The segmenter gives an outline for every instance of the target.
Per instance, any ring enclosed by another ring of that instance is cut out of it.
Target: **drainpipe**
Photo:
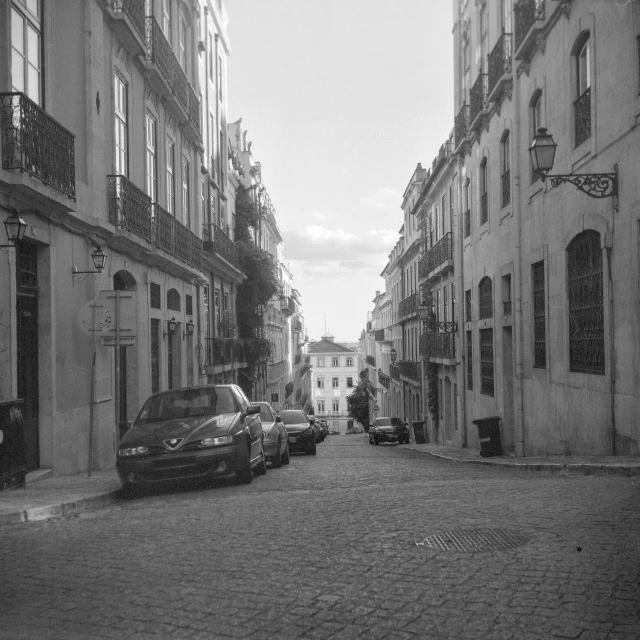
[[[614,306],[613,287],[612,272],[611,268],[612,262],[611,258],[613,238],[613,229],[615,217],[615,208],[612,215],[612,225],[610,238],[605,235],[605,247],[607,259],[609,294],[609,305],[610,309],[609,318],[609,336],[610,358],[610,400],[612,440],[612,455],[616,455],[616,416],[615,411],[616,373],[615,368],[616,364],[615,355],[614,330]]]
[[[462,188],[462,169],[464,165],[462,158],[458,154],[457,159],[457,165],[458,183],[457,187],[458,199],[458,226],[457,240],[458,248],[457,252],[458,256],[458,263],[455,267],[457,274],[459,296],[458,331],[460,362],[461,371],[457,375],[460,393],[462,426],[461,433],[462,438],[461,443],[463,448],[467,448],[467,437],[466,376],[467,367],[466,346],[464,326],[464,295],[464,277],[463,242],[464,224],[461,218],[463,197]]]
[[[514,156],[517,160],[514,164],[518,172],[513,178],[514,194],[513,203],[516,222],[516,240],[514,265],[515,295],[515,320],[514,325],[516,333],[515,346],[515,391],[514,398],[515,402],[514,413],[515,418],[514,431],[515,450],[516,456],[523,457],[525,453],[524,420],[523,373],[522,277],[522,194],[520,186],[520,178],[521,156],[520,152],[521,132],[520,103],[520,94],[517,86],[513,88],[514,102],[514,112],[516,116],[513,121],[515,129],[514,142]]]

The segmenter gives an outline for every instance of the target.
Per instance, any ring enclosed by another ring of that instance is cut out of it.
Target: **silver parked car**
[[[288,434],[282,421],[270,404],[266,402],[256,402],[252,404],[260,407],[260,416],[264,438],[263,444],[267,460],[270,461],[273,467],[278,468],[283,465],[289,464],[290,460],[288,438]]]

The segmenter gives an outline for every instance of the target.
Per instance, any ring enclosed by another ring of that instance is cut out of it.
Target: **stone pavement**
[[[34,521],[73,515],[82,510],[100,507],[116,501],[119,497],[121,485],[114,470],[93,472],[90,478],[86,473],[70,476],[37,478],[37,474],[28,474],[26,489],[6,490],[0,493],[0,525]],[[548,471],[558,473],[575,473],[589,475],[640,476],[640,457],[553,456],[545,457],[517,458],[509,456],[482,458],[477,450],[466,449],[430,444],[413,443],[401,447],[460,463],[475,463],[531,471]],[[354,434],[355,438],[364,438],[367,434]]]

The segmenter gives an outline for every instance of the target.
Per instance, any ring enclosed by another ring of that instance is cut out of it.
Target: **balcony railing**
[[[417,293],[413,293],[404,299],[400,301],[398,313],[399,319],[407,318],[413,315],[417,315],[419,306],[418,297]]]
[[[400,381],[400,367],[399,363],[390,363],[390,375],[391,379],[398,381]]]
[[[127,16],[133,26],[141,38],[144,38],[145,34],[145,8],[144,3],[137,0],[112,0],[112,9],[115,14],[121,13]]]
[[[193,87],[189,84],[188,87],[188,107],[189,119],[192,124],[195,128],[199,134],[201,130],[200,123],[200,102]]]
[[[575,116],[575,146],[577,147],[591,136],[591,106],[590,87],[574,102]]]
[[[539,20],[544,20],[544,0],[520,0],[514,4],[515,22],[515,49],[517,50],[521,45],[535,22]]]
[[[206,340],[206,362],[207,366],[211,366],[230,365],[244,363],[246,360],[243,344],[238,340],[232,340],[221,338],[214,338],[208,337]]]
[[[154,17],[150,16],[145,19],[146,22],[147,60],[157,66],[162,73],[167,84],[171,87],[173,80],[173,70],[175,58],[171,46],[165,37],[160,26]]]
[[[189,111],[189,90],[190,86],[186,74],[173,54],[173,68],[172,89],[178,101],[184,110],[188,113]]]
[[[419,342],[420,355],[427,358],[436,358],[451,359],[455,358],[455,333],[434,332],[432,333],[424,333],[420,335],[420,344]]]
[[[371,355],[367,355],[365,358],[365,360],[370,366],[375,367],[376,365],[375,357]]]
[[[8,170],[15,169],[25,171],[71,198],[75,200],[75,150],[74,135],[53,119],[41,108],[22,93],[0,93],[0,124],[2,136],[2,168]]]
[[[281,299],[281,310],[285,315],[290,316],[295,313],[296,309],[295,301],[292,296],[283,296]]]
[[[453,238],[451,232],[447,232],[420,260],[418,266],[418,274],[420,279],[426,279],[430,273],[447,261],[453,259]]]
[[[421,378],[421,365],[419,362],[408,360],[404,360],[399,362],[400,375],[413,381],[420,382]]]
[[[488,62],[488,94],[491,95],[494,89],[502,77],[511,73],[511,57],[512,53],[511,42],[511,33],[502,33],[496,44],[489,55]]]
[[[153,203],[153,218],[155,230],[155,245],[193,267],[200,268],[201,264],[202,240],[181,223],[173,216],[156,203]]]
[[[469,115],[469,105],[463,104],[462,108],[456,116],[454,124],[455,147],[456,149],[460,147],[469,132],[469,126],[470,122]]]
[[[380,383],[385,389],[389,389],[391,377],[381,371],[378,374],[378,378]]]
[[[284,360],[280,361],[280,362],[273,364],[268,367],[268,376],[267,374],[268,384],[276,382],[285,376],[287,369],[287,362]]]
[[[375,341],[380,342],[384,342],[385,340],[385,332],[384,327],[383,329],[379,329],[375,330],[374,337]]]
[[[469,117],[472,128],[477,118],[484,110],[486,106],[488,91],[488,74],[484,73],[480,73],[470,91],[470,113]]]
[[[239,266],[239,256],[238,247],[220,227],[214,223],[203,224],[203,236],[204,246],[206,250],[214,249],[212,251],[222,257],[235,266]]]
[[[109,222],[117,227],[125,229],[137,235],[150,242],[152,241],[152,201],[148,196],[125,177],[120,175],[108,175]]]

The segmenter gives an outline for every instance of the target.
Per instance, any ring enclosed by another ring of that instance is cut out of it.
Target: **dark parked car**
[[[309,416],[309,421],[313,427],[316,435],[316,442],[323,442],[325,438],[325,434],[321,426],[319,421],[313,416]]]
[[[301,451],[309,455],[316,455],[316,432],[308,416],[301,410],[296,409],[284,410],[279,413],[288,434],[289,445],[290,451]]]
[[[202,480],[234,474],[239,483],[251,483],[254,472],[259,475],[266,473],[266,459],[263,444],[263,434],[259,416],[260,408],[251,404],[238,385],[210,385],[208,386],[183,388],[157,393],[148,398],[135,421],[120,442],[117,454],[116,468],[124,488],[132,490],[170,481],[187,480]]]
[[[369,442],[371,444],[379,445],[381,442],[398,443],[409,443],[409,431],[407,427],[400,418],[394,417],[380,417],[375,419],[374,423],[370,426],[368,434]]]
[[[330,434],[330,432],[327,421],[324,419],[319,419],[319,424],[322,430],[325,437]]]
[[[275,468],[279,468],[283,465],[289,464],[290,461],[288,439],[288,434],[281,419],[270,404],[266,402],[258,402],[254,403],[260,407],[260,416],[264,438],[264,446],[266,458]]]

